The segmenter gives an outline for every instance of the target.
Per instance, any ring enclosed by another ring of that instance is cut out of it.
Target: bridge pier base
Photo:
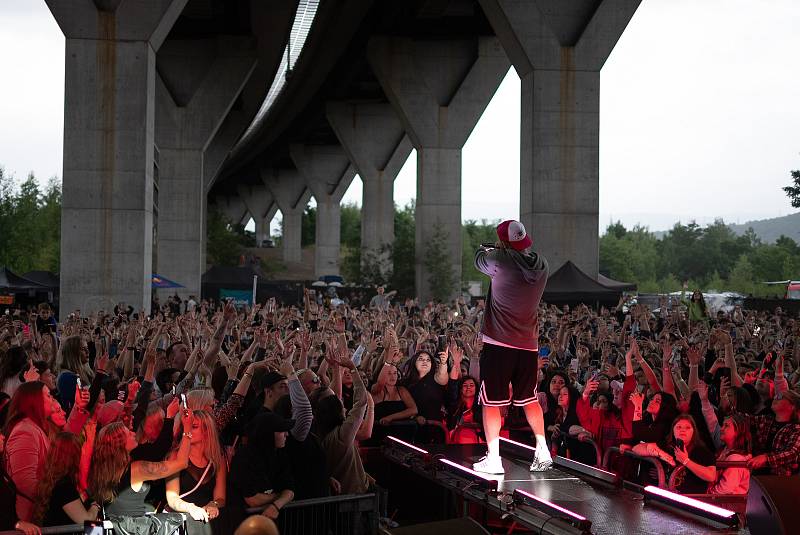
[[[361,216],[361,269],[377,269],[381,273],[370,273],[379,278],[375,283],[385,283],[392,270],[391,259],[386,247],[394,243],[394,208],[393,185],[395,179],[411,152],[412,146],[400,120],[389,104],[330,102],[326,106],[328,120],[362,181],[363,189]]]
[[[237,191],[244,202],[248,211],[254,220],[257,247],[262,247],[263,241],[270,239],[270,225],[277,211],[278,207],[270,191],[264,186],[251,186],[239,185]]]
[[[556,16],[542,14],[535,3],[509,0],[480,0],[481,5],[521,79],[520,213],[522,221],[534,239],[534,247],[548,258],[552,272],[570,259],[587,274],[595,278],[598,273],[599,251],[599,108],[600,70],[642,0],[604,0],[598,4],[587,2],[572,9],[560,10]]]
[[[186,288],[168,291],[186,298],[190,295],[200,296],[201,277],[206,263],[204,255],[206,194],[203,180],[204,150],[214,135],[255,66],[255,57],[251,39],[226,38],[197,41],[169,41],[158,54],[159,70],[156,79],[156,142],[159,152],[157,243],[156,272],[181,284]]]
[[[282,214],[282,253],[284,261],[297,263],[302,260],[302,215],[311,196],[311,192],[297,170],[279,169],[262,169],[261,177],[266,187],[272,194]]]
[[[157,5],[123,2],[106,10],[97,9],[95,3],[76,0],[47,0],[48,7],[65,36],[65,66],[63,195],[61,223],[61,270],[60,302],[63,315],[79,308],[84,316],[101,309],[110,310],[120,301],[139,309],[150,309],[153,242],[153,198],[156,53],[188,0],[161,1]]]
[[[484,37],[455,41],[419,41],[408,38],[376,37],[369,42],[367,54],[371,66],[417,151],[417,172],[415,282],[417,294],[423,302],[433,297],[448,299],[457,295],[461,286],[462,246],[461,227],[461,150],[509,68],[509,63],[497,39]],[[443,248],[449,263],[449,277],[436,266],[431,265],[428,249],[432,245]]]
[[[315,231],[315,277],[340,274],[340,202],[350,185],[355,175],[355,169],[340,146],[335,145],[321,146],[291,145],[290,155],[300,173],[311,190],[317,202],[317,209]]]

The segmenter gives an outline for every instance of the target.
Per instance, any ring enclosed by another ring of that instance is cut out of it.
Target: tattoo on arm
[[[141,473],[149,479],[158,479],[167,476],[170,472],[165,462],[151,462],[141,461]]]

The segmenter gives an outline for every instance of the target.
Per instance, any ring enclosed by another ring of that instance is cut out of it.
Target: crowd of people
[[[273,300],[238,309],[233,304],[191,299],[192,306],[155,308],[149,315],[124,305],[84,317],[74,312],[57,323],[48,304],[0,316],[0,411],[3,495],[11,497],[15,514],[0,521],[0,529],[16,528],[28,534],[46,526],[80,523],[103,516],[119,523],[171,519],[169,514],[145,517],[148,510],[186,514],[191,533],[232,533],[258,507],[269,530],[292,500],[367,492],[376,483],[362,462],[361,452],[391,434],[417,442],[481,443],[486,441],[480,392],[484,300],[440,304],[401,300],[381,288],[367,306],[329,301],[307,290],[302,305],[285,306]],[[597,453],[615,447],[662,461],[676,490],[685,493],[744,494],[754,473],[797,475],[800,462],[800,322],[779,310],[768,313],[740,309],[713,313],[703,305],[698,291],[685,303],[664,299],[654,310],[622,299],[616,308],[538,306],[538,372],[536,398],[543,414],[547,449],[595,465]],[[501,435],[531,436],[524,409],[506,406],[500,410]],[[741,461],[738,465],[717,469],[718,461]]]

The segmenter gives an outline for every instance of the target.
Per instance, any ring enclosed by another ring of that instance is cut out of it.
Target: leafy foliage
[[[226,217],[216,210],[212,210],[208,215],[207,230],[207,254],[209,264],[235,266],[239,264],[239,259],[245,247],[251,247],[255,245],[255,239],[252,233],[247,233],[242,225],[233,225]]]
[[[58,273],[60,264],[60,227],[62,194],[60,182],[54,177],[49,180],[42,193],[32,172],[17,188],[13,176],[9,175],[0,166],[0,265],[5,265],[20,274],[33,270],[46,270]]]
[[[796,208],[800,208],[800,170],[793,170],[790,172],[793,180],[793,185],[782,188],[786,194],[790,199],[792,207]]]

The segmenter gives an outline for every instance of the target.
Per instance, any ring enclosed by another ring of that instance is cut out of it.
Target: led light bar
[[[618,482],[619,478],[617,474],[603,469],[585,464],[565,457],[558,456],[554,458],[554,464],[560,467],[577,472],[581,474],[610,483],[615,484]]]
[[[390,435],[386,437],[387,441],[391,441],[394,445],[398,445],[423,455],[429,455],[429,452],[426,450],[409,443]]]
[[[645,498],[656,501],[670,509],[685,513],[726,526],[737,526],[739,519],[735,512],[686,496],[653,486],[647,486],[644,488]]]
[[[564,519],[565,520],[585,531],[590,531],[591,523],[588,519],[577,513],[520,489],[514,489],[514,496],[515,501],[528,505],[549,515]]]
[[[449,467],[456,469],[460,475],[466,477],[474,482],[483,485],[492,490],[496,490],[498,485],[498,480],[492,478],[487,474],[483,474],[445,458],[440,458],[439,461]]]
[[[536,451],[535,447],[513,440],[502,437],[499,437],[500,443],[499,443],[501,455],[502,455],[504,451],[511,454],[512,456],[521,458],[529,462],[534,458]]]

